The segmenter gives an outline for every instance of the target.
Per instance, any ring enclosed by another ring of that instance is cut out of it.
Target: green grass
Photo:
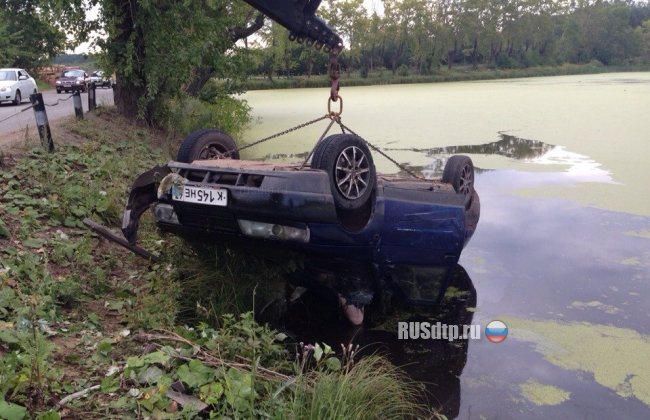
[[[358,72],[348,73],[343,73],[340,80],[341,86],[367,86],[372,85],[395,84],[430,83],[519,78],[567,75],[633,71],[650,71],[650,64],[645,64],[618,66],[604,66],[598,62],[580,65],[566,64],[559,66],[541,66],[524,68],[502,69],[479,68],[475,71],[470,67],[455,67],[450,70],[442,68],[433,74],[425,75],[412,74],[406,75],[394,74],[389,70],[385,69],[369,74],[367,78],[362,78]],[[310,78],[298,76],[289,79],[285,78],[277,78],[272,82],[263,78],[252,78],[245,82],[243,87],[248,90],[328,87],[330,83],[329,77],[322,75],[317,75]]]
[[[39,92],[47,91],[48,90],[52,89],[52,86],[48,83],[40,79],[35,79],[36,81],[37,87]]]
[[[393,366],[383,358],[376,356],[367,356],[343,372],[324,372],[300,378],[307,385],[294,391],[292,411],[296,418],[305,419],[331,419],[335,420],[352,419],[397,419],[426,417],[426,410],[415,402],[422,391],[419,387],[411,383],[402,371]]]

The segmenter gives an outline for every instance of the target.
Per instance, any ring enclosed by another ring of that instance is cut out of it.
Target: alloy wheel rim
[[[461,172],[459,186],[459,191],[464,195],[468,195],[472,192],[473,184],[473,173],[472,169],[468,163],[463,168]]]
[[[355,146],[349,146],[340,153],[336,161],[335,172],[335,180],[338,191],[347,199],[352,200],[357,199],[365,193],[369,186],[370,170],[370,163],[366,155],[362,150]]]

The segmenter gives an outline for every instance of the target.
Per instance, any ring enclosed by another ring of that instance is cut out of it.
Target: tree
[[[7,66],[14,66],[33,70],[47,63],[57,54],[63,51],[68,45],[66,33],[70,34],[73,40],[85,37],[91,28],[91,24],[84,21],[84,10],[79,0],[71,1],[68,8],[62,1],[52,0],[0,0],[0,60]]]
[[[236,77],[242,71],[240,55],[245,53],[245,48],[236,45],[237,41],[247,37],[263,25],[264,18],[242,2],[220,0],[202,1],[198,0],[143,2],[116,0],[99,0],[101,11],[100,19],[106,38],[98,41],[104,52],[103,58],[106,69],[116,73],[117,83],[114,93],[115,103],[120,114],[140,118],[153,125],[164,120],[169,99],[178,96],[183,87],[190,95],[197,95],[208,80],[213,77]]]
[[[21,53],[19,45],[19,37],[20,33],[12,33],[7,22],[8,20],[3,10],[0,10],[0,67],[14,67],[17,58]]]

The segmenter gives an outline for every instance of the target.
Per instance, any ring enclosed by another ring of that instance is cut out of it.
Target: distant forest
[[[608,65],[642,64],[650,62],[650,7],[648,3],[631,1],[557,0],[383,0],[384,14],[371,13],[364,8],[363,0],[333,1],[325,0],[317,13],[344,38],[347,46],[339,60],[346,72],[359,72],[361,78],[379,70],[401,75],[415,74],[424,75],[434,74],[444,68],[452,69],[456,66],[498,68],[504,69],[589,63]],[[325,71],[327,55],[307,46],[289,41],[287,30],[268,20],[266,26],[258,33],[259,37],[248,51],[253,53],[253,73],[271,79],[276,76],[311,75]]]
[[[96,62],[97,58],[93,55],[85,54],[59,54],[52,60],[52,64],[59,65],[79,66],[87,70],[95,70],[97,66]]]

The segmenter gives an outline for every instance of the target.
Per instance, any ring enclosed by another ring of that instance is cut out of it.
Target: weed
[[[392,419],[415,418],[425,415],[425,409],[415,402],[422,394],[422,390],[418,385],[411,383],[404,373],[379,356],[367,356],[342,372],[334,371],[318,371],[300,378],[297,386],[292,397],[291,411],[296,418],[316,419],[320,418],[335,419]]]

